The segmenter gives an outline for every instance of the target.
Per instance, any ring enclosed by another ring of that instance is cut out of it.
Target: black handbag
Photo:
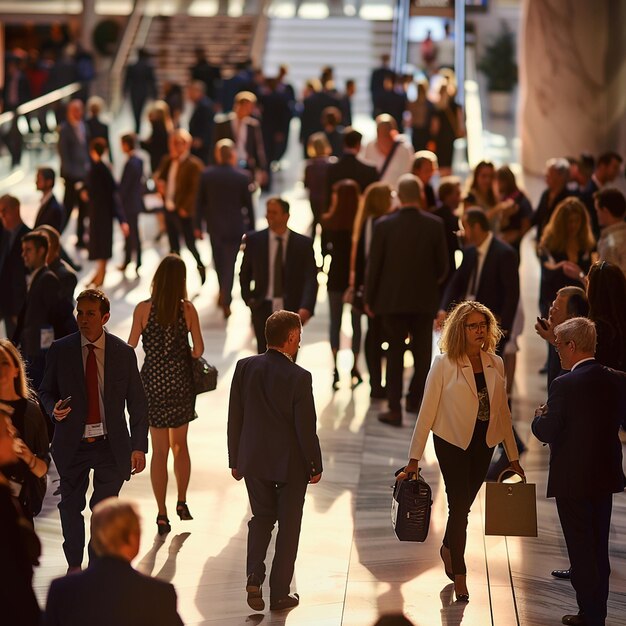
[[[393,488],[393,493],[391,511],[392,525],[397,538],[402,541],[424,542],[428,536],[432,502],[432,490],[420,474],[417,478],[411,478],[396,482]],[[405,469],[401,468],[395,474],[396,476]]]
[[[194,390],[197,395],[210,391],[215,390],[217,386],[218,371],[216,367],[208,363],[202,356],[196,359],[192,358],[191,363]]]

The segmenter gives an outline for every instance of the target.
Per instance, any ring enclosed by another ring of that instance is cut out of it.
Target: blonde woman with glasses
[[[472,504],[485,478],[495,446],[502,441],[512,469],[523,476],[512,428],[511,412],[508,405],[503,361],[495,352],[501,333],[494,316],[488,308],[474,300],[459,303],[446,319],[439,345],[442,353],[435,358],[426,381],[424,395],[409,450],[409,461],[399,480],[416,473],[430,432],[432,429],[435,450],[446,488],[448,503],[448,520],[440,552],[446,574],[454,583],[456,600],[469,601],[464,557],[468,516]]]

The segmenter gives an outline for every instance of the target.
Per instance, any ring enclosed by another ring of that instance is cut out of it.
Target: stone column
[[[524,0],[520,41],[520,102],[519,125],[522,142],[522,166],[533,173],[542,174],[546,159],[557,156],[579,155],[583,150],[596,155],[606,150],[616,150],[626,156],[626,27],[626,3],[619,0],[594,0],[590,2],[575,0]]]

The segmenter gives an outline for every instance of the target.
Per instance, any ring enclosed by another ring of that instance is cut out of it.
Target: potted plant
[[[500,33],[493,37],[486,47],[483,55],[478,64],[478,68],[486,77],[490,103],[490,110],[493,115],[509,115],[511,111],[512,92],[517,83],[518,71],[515,59],[516,55],[515,37],[513,33],[503,20]]]

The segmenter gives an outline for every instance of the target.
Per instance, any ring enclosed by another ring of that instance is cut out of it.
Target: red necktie
[[[87,415],[86,424],[96,424],[101,422],[100,408],[99,403],[98,370],[95,354],[95,346],[92,344],[87,344],[88,352],[86,363],[86,368],[85,372],[87,396]]]

